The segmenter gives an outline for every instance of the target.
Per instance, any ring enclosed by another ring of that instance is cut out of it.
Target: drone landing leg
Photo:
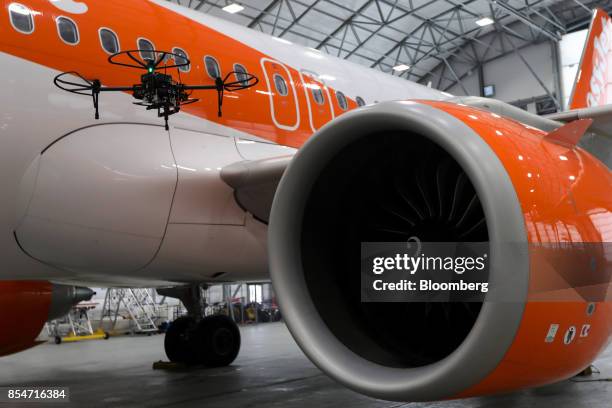
[[[223,100],[224,82],[222,78],[218,77],[217,77],[215,81],[215,84],[218,96],[218,117],[222,117],[222,104]]]
[[[97,93],[93,93],[92,95],[94,108],[95,112],[95,119],[98,120],[100,118],[98,105],[99,99],[99,94]]]

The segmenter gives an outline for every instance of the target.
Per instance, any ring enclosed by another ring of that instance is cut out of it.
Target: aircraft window
[[[243,65],[239,64],[234,64],[234,69],[236,80],[240,82],[241,84],[245,86],[249,84],[248,78],[248,74],[246,69]]]
[[[214,57],[210,56],[206,56],[205,59],[205,64],[207,73],[212,79],[216,79],[216,78],[221,76],[221,73],[219,65],[217,61]]]
[[[175,54],[179,55],[179,57],[174,56],[175,63],[178,64],[182,64],[188,61],[189,60],[188,56],[184,50],[175,47],[172,51]],[[182,72],[189,72],[191,67],[190,68],[190,64],[185,66],[181,67],[178,69]]]
[[[347,103],[346,97],[345,96],[342,92],[338,91],[336,91],[336,96],[338,103],[339,107],[343,110],[346,110],[348,106]]]
[[[119,43],[118,39],[116,35],[112,30],[106,28],[102,28],[99,30],[99,34],[101,45],[104,51],[110,54],[114,54],[120,51]]]
[[[72,45],[76,45],[79,41],[79,36],[78,29],[74,21],[66,17],[58,17],[56,21],[59,35],[62,40],[66,43]]]
[[[138,49],[140,50],[140,55],[143,60],[150,61],[155,61],[156,57],[155,58],[155,53],[152,51],[155,49],[153,44],[148,40],[143,38],[139,38],[137,42]]]
[[[34,22],[33,18],[32,13],[30,9],[18,3],[11,3],[8,8],[9,12],[10,21],[13,27],[18,31],[25,34],[31,34],[34,30]]]
[[[358,105],[358,106],[362,106],[366,105],[366,103],[364,99],[362,97],[358,96],[356,97],[356,101]]]
[[[287,84],[285,80],[281,75],[275,73],[274,77],[274,81],[277,92],[282,96],[284,96],[288,95],[288,89]]]
[[[324,98],[323,93],[319,85],[312,85],[310,88],[314,99],[317,104],[322,105],[324,104]]]

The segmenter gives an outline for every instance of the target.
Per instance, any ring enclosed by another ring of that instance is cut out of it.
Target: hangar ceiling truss
[[[592,8],[601,7],[612,12],[612,0],[591,1],[587,0],[238,0],[167,0],[190,8],[214,15],[296,43],[321,50],[329,54],[355,62],[447,91],[457,85],[467,93],[462,81],[488,62],[512,53],[517,55],[542,86],[544,92],[558,104],[555,92],[546,88],[521,51],[525,46],[546,41],[552,44],[560,40],[561,35],[588,26]],[[232,15],[222,10],[226,6],[236,2],[245,8]],[[477,22],[485,17],[492,20],[491,24],[481,26]],[[401,71],[393,68],[403,64],[411,68]]]

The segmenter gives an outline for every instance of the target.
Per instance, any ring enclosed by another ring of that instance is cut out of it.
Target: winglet
[[[593,122],[593,119],[579,119],[568,123],[552,131],[545,136],[544,135],[544,140],[565,145],[576,146]]]

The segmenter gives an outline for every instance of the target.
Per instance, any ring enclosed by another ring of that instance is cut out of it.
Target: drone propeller
[[[91,80],[87,79],[77,72],[73,71],[61,73],[54,78],[54,84],[62,90],[73,93],[92,97],[95,111],[95,119],[99,119],[98,105],[100,93],[117,91],[130,92],[134,98],[139,101],[133,103],[144,107],[148,110],[157,110],[159,117],[164,117],[166,130],[168,130],[168,117],[180,111],[181,106],[198,102],[199,98],[192,98],[189,91],[200,90],[217,90],[218,117],[222,117],[222,106],[224,91],[235,92],[255,86],[259,81],[255,75],[242,72],[229,72],[224,78],[216,77],[214,85],[187,85],[173,79],[171,75],[166,75],[165,70],[172,68],[179,70],[180,79],[180,68],[190,65],[189,59],[182,55],[165,51],[147,50],[128,50],[111,55],[108,59],[109,63],[130,68],[144,69],[148,72],[141,76],[141,82],[132,86],[116,87],[103,86],[100,80],[96,79]],[[139,60],[136,55],[142,56],[144,52],[159,56],[154,60]],[[126,56],[135,63],[128,63],[117,60],[122,55]],[[173,57],[175,64],[161,66],[162,62],[168,61],[169,57]],[[67,79],[68,74],[74,76],[82,82]],[[235,81],[229,80],[232,75],[237,76]],[[155,72],[160,69],[164,69],[164,73]],[[238,75],[242,75],[243,79],[238,79]]]
[[[108,57],[108,62],[114,65],[147,70],[150,73],[158,69],[170,69],[177,68],[177,69],[189,66],[190,62],[186,56],[166,51],[146,50],[142,50],[131,50],[123,51],[113,54]],[[174,64],[160,66],[161,63],[169,60],[171,57],[174,61]],[[135,63],[125,62],[120,61],[121,56],[126,56]],[[142,57],[143,54],[151,54],[154,59],[150,59]]]
[[[215,80],[215,85],[213,86],[208,85],[200,86],[195,86],[183,85],[181,89],[188,90],[197,90],[216,89],[218,96],[218,116],[222,117],[222,104],[224,93],[224,91],[234,92],[246,89],[256,85],[260,81],[255,75],[243,72],[241,73],[234,71],[230,71],[224,78],[218,77]],[[244,79],[233,81],[229,80],[232,75],[237,76],[238,74],[245,75]]]
[[[79,72],[71,71],[57,75],[54,79],[54,84],[59,88],[65,91],[81,95],[92,96],[95,113],[95,119],[99,120],[99,96],[102,86],[100,81],[96,79],[92,80],[88,80],[78,73]],[[72,75],[83,81],[83,83],[79,83],[63,79],[67,75]]]

